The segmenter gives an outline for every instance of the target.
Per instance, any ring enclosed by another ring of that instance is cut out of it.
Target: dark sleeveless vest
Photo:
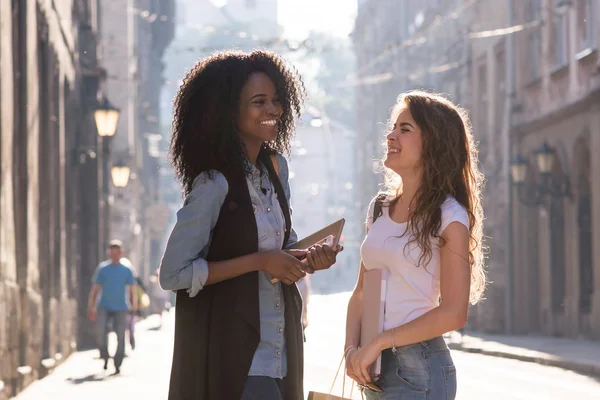
[[[258,283],[258,272],[252,272],[223,282],[206,286],[194,297],[190,298],[185,289],[177,292],[174,353],[168,400],[239,400],[256,350],[260,341],[260,329]],[[234,258],[253,253],[258,251],[258,236],[256,222],[245,175],[241,172],[225,176],[229,185],[229,190],[221,209],[213,234],[207,261],[219,261]],[[303,343],[301,321],[302,300],[296,285],[282,285],[285,304],[285,329],[288,367],[284,396],[286,400],[304,400],[303,385]],[[261,151],[259,158],[267,168],[285,217],[286,224],[284,244],[288,240],[291,229],[290,212],[282,186],[266,151]]]

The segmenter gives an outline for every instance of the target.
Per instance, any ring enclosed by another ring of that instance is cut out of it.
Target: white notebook
[[[367,344],[384,331],[383,330],[387,281],[387,271],[379,269],[365,271],[363,278],[363,305],[361,323],[361,336],[360,345],[362,346]],[[374,363],[371,372],[374,377],[381,374],[381,354]]]

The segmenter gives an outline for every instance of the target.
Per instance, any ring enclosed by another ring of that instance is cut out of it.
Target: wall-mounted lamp
[[[524,205],[531,206],[538,206],[544,203],[545,199],[549,197],[562,198],[571,196],[569,178],[567,174],[557,175],[552,172],[556,158],[556,150],[550,146],[545,142],[541,147],[534,151],[534,152],[539,179],[534,182],[526,182],[529,165],[528,160],[520,154],[517,154],[511,162],[511,179],[513,184],[517,187],[519,199]]]
[[[130,168],[122,161],[112,166],[111,171],[111,176],[113,181],[113,185],[117,188],[122,188],[126,187],[129,181],[130,177]]]
[[[96,124],[99,136],[106,137],[110,137],[114,136],[117,128],[117,124],[119,119],[120,111],[110,103],[106,97],[103,97],[103,100],[95,110],[94,113],[94,117]]]

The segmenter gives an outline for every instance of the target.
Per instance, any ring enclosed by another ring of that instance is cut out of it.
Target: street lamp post
[[[89,287],[95,266],[102,259],[108,237],[109,217],[108,194],[108,167],[107,163],[110,147],[110,139],[115,135],[120,111],[111,105],[105,97],[98,102],[99,79],[89,77],[82,87],[82,110],[74,147],[74,168],[78,171],[79,179],[78,187],[79,193],[78,200],[80,207],[78,220],[79,242],[79,260],[80,264],[79,279],[82,284],[80,288],[80,298],[85,300],[89,291]],[[95,334],[93,324],[87,322],[86,306],[82,303],[78,311],[80,318],[78,345],[84,348],[93,345]]]
[[[102,247],[105,247],[109,240],[110,226],[109,191],[109,178],[108,163],[110,151],[110,141],[115,135],[120,114],[120,110],[110,103],[111,102],[104,95],[94,110],[94,119],[98,133],[97,140],[98,149],[101,149],[101,157],[98,161],[102,176],[98,178],[101,186],[100,211],[99,226],[100,238],[102,242]]]
[[[536,207],[542,205],[548,197],[561,198],[571,198],[570,183],[568,174],[557,175],[553,173],[553,169],[556,157],[556,150],[545,142],[541,147],[534,151],[535,159],[539,177],[536,181],[531,183],[526,181],[529,165],[528,160],[519,153],[513,159],[510,166],[512,183],[517,187],[520,202],[525,205],[531,207]]]

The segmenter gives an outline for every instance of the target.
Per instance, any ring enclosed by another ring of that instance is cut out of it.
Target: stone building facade
[[[532,0],[523,4],[515,2],[515,24],[526,24],[538,20],[542,24],[516,34],[516,90],[511,133],[514,152],[530,159],[530,170],[524,187],[514,193],[513,221],[514,271],[514,309],[514,330],[519,333],[538,332],[547,335],[600,339],[600,248],[594,245],[600,234],[600,175],[591,172],[600,170],[600,61],[597,53],[600,42],[600,4],[592,0],[577,0],[563,3],[547,0]],[[555,151],[555,162],[548,178],[544,179],[535,167],[535,152],[545,142]],[[566,196],[549,195],[543,190],[568,187]],[[537,193],[530,189],[538,185]]]
[[[98,135],[93,114],[103,96],[112,95],[106,81],[112,73],[104,56],[110,56],[112,44],[105,41],[101,33],[110,20],[103,20],[103,9],[109,2],[93,0],[78,0],[55,2],[44,0],[1,0],[0,6],[0,194],[0,338],[0,399],[10,399],[34,380],[44,376],[76,349],[95,347],[95,328],[87,319],[87,299],[94,269],[105,256],[106,244],[110,236],[110,211],[118,202],[111,197],[110,170],[113,145],[119,155],[121,136],[128,145],[129,130],[117,131],[115,138],[103,138]],[[131,133],[136,141],[131,143],[135,157],[132,169],[138,178],[137,195],[144,200],[141,210],[158,196],[158,161],[153,161],[147,134],[157,128],[158,120],[150,117],[159,113],[158,99],[161,87],[162,53],[172,37],[174,18],[174,1],[147,1],[142,6],[149,14],[132,14],[140,5],[131,1],[128,8],[121,7],[116,14],[132,15],[143,20],[138,26],[139,36],[131,35],[128,49],[133,52],[143,37],[144,52],[135,54],[137,71],[128,64],[116,66],[131,72],[137,83],[126,88],[135,92],[137,103],[125,103],[121,109],[138,121],[145,115],[145,123]],[[151,235],[138,235],[146,241],[138,246],[151,255]]]
[[[95,64],[95,39],[98,26],[95,14],[96,1],[70,1],[55,3],[37,0],[1,0],[0,8],[0,166],[0,343],[0,399],[10,398],[35,379],[42,377],[78,347],[78,333],[79,266],[84,255],[91,252],[96,259],[98,248],[83,246],[92,233],[81,220],[84,214],[92,218],[99,213],[98,202],[80,195],[82,184],[97,176],[89,173],[96,164],[96,131],[92,130],[90,108],[85,97],[87,93],[96,94],[102,74]],[[77,56],[82,49],[90,53],[90,64]]]

